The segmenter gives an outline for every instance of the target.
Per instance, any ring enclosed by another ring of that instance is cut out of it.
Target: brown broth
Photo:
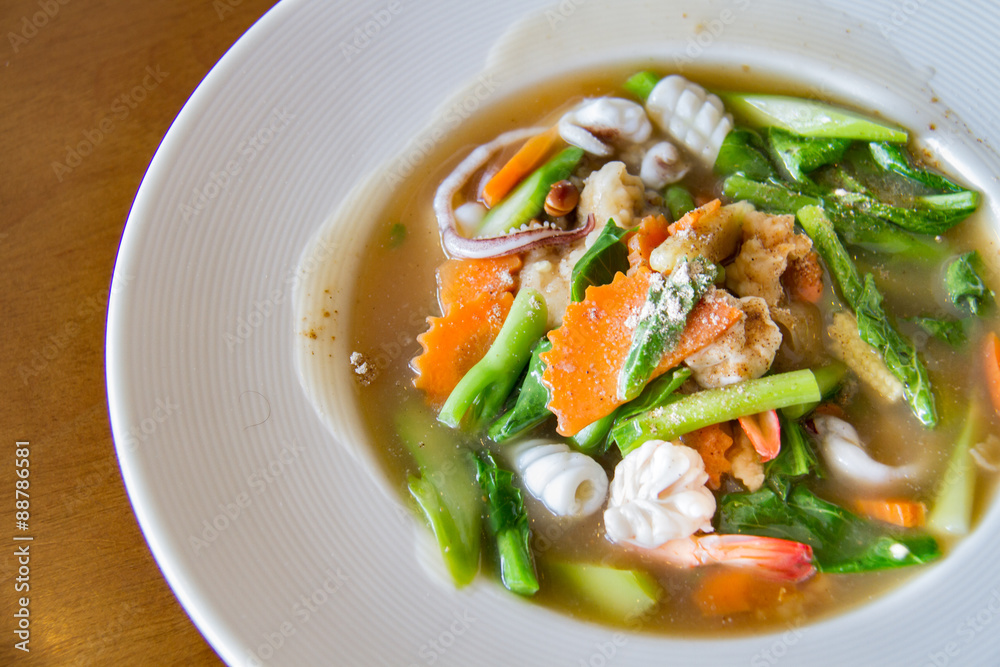
[[[434,270],[444,259],[430,202],[438,183],[470,149],[509,129],[555,121],[561,112],[585,96],[620,93],[620,82],[640,67],[620,67],[550,82],[482,111],[460,125],[427,153],[409,178],[397,188],[369,242],[367,259],[358,278],[357,298],[351,325],[352,348],[360,352],[373,368],[359,385],[361,410],[385,474],[406,498],[405,476],[417,471],[391,426],[398,406],[417,395],[408,363],[421,349],[415,337],[426,328],[425,317],[437,314]],[[923,570],[919,566],[875,573],[839,575],[821,574],[802,584],[788,586],[783,603],[767,610],[707,618],[690,602],[691,592],[712,567],[683,571],[654,563],[634,553],[625,553],[604,539],[601,512],[573,524],[553,518],[525,493],[542,586],[534,601],[579,618],[646,632],[688,636],[727,635],[786,629],[838,613],[882,594]],[[937,341],[924,339],[920,351],[931,373],[942,421],[934,432],[922,428],[903,403],[888,406],[862,389],[846,407],[848,419],[865,435],[874,456],[890,464],[910,460],[915,442],[936,473],[942,471],[964,416],[969,395],[986,393],[978,368],[978,339],[987,329],[1000,330],[995,318],[977,324],[971,345],[958,352]],[[546,561],[558,555],[645,569],[655,576],[666,593],[666,602],[638,625],[596,615],[566,593],[547,585]],[[938,273],[897,261],[857,257],[861,266],[869,266],[886,295],[887,310],[906,316],[920,314],[932,295],[941,303]],[[707,87],[807,94],[804,84],[757,78],[740,69],[724,72],[704,72],[687,75]],[[994,261],[995,250],[986,251],[985,218],[981,215],[948,233],[956,252],[978,247],[987,261]],[[832,501],[848,501],[856,490],[824,481],[815,490]],[[981,473],[976,502],[977,514],[982,514],[991,498],[995,481]],[[404,241],[396,247],[389,241],[391,226],[400,224],[408,230]],[[933,497],[934,483],[914,486],[912,495],[927,502]],[[695,187],[714,188],[710,174],[695,175]],[[982,429],[997,432],[997,419],[992,415]],[[455,439],[471,439],[456,432]]]

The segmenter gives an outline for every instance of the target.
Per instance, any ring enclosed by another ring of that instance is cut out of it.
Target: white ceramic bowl
[[[386,188],[376,172],[401,154],[418,163],[422,144],[439,110],[472,97],[487,105],[524,85],[568,69],[643,57],[680,65],[741,65],[795,77],[915,129],[919,140],[985,195],[995,219],[1000,137],[995,125],[999,16],[969,0],[938,6],[927,1],[853,3],[767,0],[630,2],[567,0],[553,7],[531,0],[485,3],[399,1],[356,4],[285,0],[248,32],[200,85],[162,143],[140,188],[121,243],[108,318],[107,372],[112,424],[126,485],[144,533],[166,577],[194,621],[226,661],[234,665],[534,665],[731,664],[890,665],[994,664],[1000,652],[1000,529],[1000,508],[994,504],[976,532],[943,560],[901,588],[851,613],[782,633],[727,640],[678,640],[626,634],[580,622],[516,599],[485,578],[459,593],[437,584],[414,558],[415,521],[385,486],[366,446],[345,359],[353,270],[366,236],[363,219],[339,214],[352,187]],[[336,284],[331,339],[303,339],[296,303],[318,285]],[[324,387],[312,406],[301,384]],[[476,98],[484,68],[492,91]],[[996,257],[996,233],[983,250]]]

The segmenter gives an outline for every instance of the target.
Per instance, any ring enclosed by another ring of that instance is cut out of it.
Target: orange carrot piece
[[[629,272],[634,273],[641,267],[649,267],[650,253],[669,236],[669,224],[663,215],[649,215],[642,219],[630,234],[627,241],[627,246],[629,250],[628,260],[630,265]]]
[[[1000,338],[992,331],[987,334],[985,341],[985,367],[987,383],[992,402],[996,410],[1000,413]]]
[[[707,487],[713,490],[719,489],[721,485],[721,474],[731,472],[731,462],[724,456],[735,441],[727,432],[728,424],[714,424],[689,433],[683,436],[684,443],[699,452],[704,462],[705,469],[709,476]]]
[[[670,225],[668,229],[671,236],[680,232],[690,230],[694,228],[700,218],[707,214],[717,212],[721,206],[721,201],[718,199],[714,199],[689,212],[675,222]]]
[[[447,315],[453,305],[471,302],[481,293],[497,295],[512,291],[515,285],[515,276],[522,264],[520,255],[510,255],[502,257],[481,259],[453,259],[445,261],[437,270],[438,298],[442,313]]]
[[[481,197],[486,206],[492,208],[497,204],[522,180],[543,163],[545,159],[560,138],[557,125],[548,130],[527,140],[521,147],[500,170],[493,175],[483,188]]]
[[[791,298],[813,303],[818,303],[822,296],[823,288],[823,272],[816,251],[811,251],[805,256],[791,260],[782,276],[782,281],[785,285]]]
[[[693,600],[705,616],[723,616],[775,607],[781,601],[787,590],[784,584],[763,579],[751,571],[737,568],[721,568],[713,572],[707,573],[701,580],[698,588],[693,594]]]
[[[548,333],[553,349],[541,355],[547,366],[541,378],[552,394],[548,407],[557,417],[557,431],[563,436],[571,436],[587,425],[608,414],[625,401],[618,398],[617,385],[622,366],[629,350],[634,323],[646,300],[651,271],[643,269],[630,276],[618,273],[611,284],[587,287],[584,300],[569,305],[564,313],[562,326]],[[701,300],[689,314],[686,327],[674,348],[667,352],[651,376],[651,380],[677,365],[687,357],[710,344],[742,316],[742,311],[710,296]]]
[[[440,407],[461,379],[486,353],[496,338],[510,309],[514,297],[509,291],[499,295],[483,293],[471,301],[452,307],[444,317],[428,317],[429,329],[416,337],[424,352],[411,361],[411,368],[417,373],[413,383],[415,387],[424,391],[430,404]]]
[[[855,501],[855,505],[858,511],[866,517],[906,528],[921,527],[925,524],[926,506],[922,502],[903,499],[880,499],[862,498]]]

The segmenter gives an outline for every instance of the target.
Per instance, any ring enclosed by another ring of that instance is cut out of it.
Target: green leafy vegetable
[[[406,225],[399,223],[394,223],[389,227],[384,244],[384,246],[390,249],[395,249],[401,246],[404,242],[406,240],[408,231]]]
[[[902,148],[896,145],[883,142],[873,142],[868,144],[870,153],[874,160],[882,169],[902,175],[929,188],[946,192],[961,192],[963,188],[941,175],[925,170],[913,167]]]
[[[490,426],[488,435],[494,442],[501,443],[540,425],[552,414],[546,407],[550,398],[550,392],[541,380],[546,364],[539,355],[552,349],[552,343],[544,338],[536,344],[529,361],[526,374],[513,407],[505,413]]]
[[[882,296],[878,291],[870,273],[862,281],[852,260],[834,232],[832,224],[819,207],[804,207],[798,211],[797,218],[814,242],[814,246],[823,259],[838,285],[845,299],[856,315],[861,337],[878,351],[887,367],[903,384],[904,395],[914,414],[925,426],[932,427],[938,424],[935,403],[926,368],[917,356],[915,347],[894,328],[882,306]]]
[[[692,261],[683,258],[666,278],[658,273],[651,273],[647,298],[632,335],[631,346],[624,362],[618,382],[618,393],[620,398],[630,400],[638,396],[663,357],[664,353],[675,345],[687,323],[687,316],[716,279],[718,271],[714,264],[699,257]]]
[[[936,338],[956,348],[962,346],[967,340],[966,330],[969,320],[960,320],[928,317],[922,316],[908,319]]]
[[[972,315],[981,316],[987,307],[993,303],[993,293],[986,285],[981,276],[984,269],[982,260],[977,251],[971,251],[960,256],[950,263],[945,270],[945,287],[950,300],[960,309]]]
[[[820,137],[903,143],[908,139],[907,133],[898,127],[819,101],[779,95],[732,93],[719,93],[729,109],[753,125],[764,127],[776,127],[804,137]]]
[[[530,546],[530,533],[527,514],[524,508],[520,490],[514,486],[512,473],[499,468],[489,451],[481,451],[477,457],[477,480],[485,496],[488,510],[487,523],[490,533],[496,541],[502,581],[507,589],[521,595],[532,595],[540,589]]]
[[[819,401],[822,393],[811,370],[799,370],[764,377],[721,388],[674,397],[666,403],[623,422],[613,428],[610,436],[624,456],[647,440],[655,439],[670,440],[703,427],[744,416],[806,402]]]
[[[575,303],[584,299],[586,288],[592,285],[603,285],[611,282],[616,273],[626,271],[629,267],[627,246],[620,240],[628,231],[617,226],[613,219],[608,219],[607,223],[594,243],[574,265],[571,276],[571,298]]]
[[[824,197],[823,207],[829,216],[837,234],[845,243],[872,251],[905,259],[939,261],[945,253],[945,245],[936,244],[910,233],[896,225],[875,215],[854,208],[849,204],[834,197]]]
[[[802,426],[796,421],[790,420],[781,416],[781,448],[777,457],[767,463],[765,467],[765,482],[782,500],[786,500],[794,483],[817,470],[818,462]]]
[[[918,357],[914,345],[900,334],[890,322],[882,306],[882,297],[875,285],[871,274],[866,274],[862,293],[855,309],[860,336],[879,352],[886,366],[903,384],[903,394],[917,418],[926,426],[933,427],[938,423],[934,397],[926,368]]]
[[[455,444],[452,437],[443,432],[422,409],[413,403],[407,403],[395,419],[396,430],[401,440],[416,462],[421,476],[408,476],[408,488],[431,527],[448,570],[457,586],[463,586],[471,582],[479,568],[482,503],[475,479],[474,455],[464,446]]]
[[[470,369],[452,391],[438,415],[438,420],[454,429],[463,424],[474,430],[497,417],[513,387],[530,358],[535,344],[546,332],[547,313],[544,299],[535,289],[522,288],[517,294],[506,319],[496,339],[484,357]]]
[[[795,486],[785,500],[771,488],[765,487],[753,493],[728,494],[720,501],[718,513],[719,532],[747,534],[788,539],[811,545],[818,570],[824,572],[844,573],[880,570],[930,562],[941,556],[941,550],[934,537],[919,531],[891,528],[861,518],[836,505],[821,499],[802,486]]]
[[[775,176],[775,171],[765,153],[766,147],[760,137],[755,131],[745,128],[735,128],[729,132],[723,141],[713,169],[716,174],[727,176],[739,174],[753,181],[765,181]]]
[[[583,156],[584,151],[576,147],[570,147],[563,150],[529,175],[507,196],[496,206],[488,211],[475,235],[477,237],[488,237],[499,236],[528,223],[543,212],[545,198],[553,184],[570,176]]]
[[[776,128],[769,128],[767,133],[768,144],[775,163],[781,166],[792,181],[808,181],[806,174],[821,166],[835,162],[840,159],[851,144],[851,140],[838,138],[804,138]]]
[[[696,207],[694,200],[691,194],[687,189],[680,185],[675,185],[668,186],[664,194],[664,201],[671,214],[672,220],[678,220]]]
[[[749,201],[759,210],[775,213],[793,213],[806,206],[822,206],[830,218],[838,235],[848,244],[874,251],[912,259],[940,259],[942,251],[939,247],[914,236],[890,222],[852,207],[843,197],[823,196],[811,196],[794,191],[785,185],[775,182],[757,182],[735,174],[723,182],[723,195],[734,201]]]
[[[790,213],[796,211],[805,206],[820,205],[821,201],[817,198],[799,194],[782,185],[773,182],[761,183],[739,175],[734,175],[727,178],[723,184],[723,195],[734,201],[750,201],[757,209],[777,213]]]
[[[908,208],[887,204],[868,194],[837,189],[830,192],[827,197],[843,206],[848,207],[855,212],[887,220],[908,231],[919,234],[935,235],[944,233],[966,218],[973,212],[978,204],[978,195],[970,192],[971,197],[963,195],[944,195],[920,197],[914,200],[914,207]]]

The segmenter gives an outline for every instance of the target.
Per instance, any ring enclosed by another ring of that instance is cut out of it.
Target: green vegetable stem
[[[481,451],[477,457],[477,480],[485,496],[488,510],[487,526],[496,543],[502,582],[507,589],[521,595],[532,595],[540,589],[530,546],[530,529],[520,490],[514,486],[512,473],[498,467],[492,455],[486,451]]]
[[[821,400],[825,400],[837,392],[847,371],[847,366],[839,361],[834,361],[813,371],[822,396]],[[796,420],[806,415],[819,405],[819,402],[810,402],[791,406],[781,409],[781,415],[788,420]]]
[[[908,138],[907,132],[897,127],[820,101],[778,95],[733,93],[718,93],[728,108],[751,124],[763,127],[775,127],[803,137],[833,138],[904,143]]]
[[[624,455],[650,439],[672,440],[684,434],[709,425],[731,420],[739,417],[807,402],[820,401],[821,393],[814,374],[809,370],[799,370],[765,377],[729,386],[671,398],[668,402],[622,423],[613,428],[610,436]]]
[[[969,451],[976,442],[978,426],[981,418],[982,409],[977,400],[972,400],[963,427],[948,462],[948,465],[939,484],[927,521],[928,530],[940,535],[964,535],[968,533],[971,525],[976,479],[976,470]]]
[[[494,442],[501,443],[540,425],[552,414],[546,407],[550,399],[550,392],[541,380],[546,364],[539,355],[552,349],[552,343],[547,339],[543,339],[536,344],[528,364],[527,372],[523,381],[514,406],[493,423],[489,428],[488,435]]]
[[[461,445],[456,446],[451,435],[442,432],[422,408],[413,403],[403,405],[395,420],[397,434],[417,464],[420,474],[408,476],[408,488],[432,529],[447,568],[457,587],[470,583],[479,569],[482,504],[476,483],[474,457],[470,450]]]
[[[870,273],[862,280],[853,261],[835,233],[833,226],[820,207],[808,206],[797,211],[797,218],[813,241],[816,249],[823,259],[834,278],[846,302],[856,314],[861,338],[877,350],[888,368],[903,384],[904,395],[914,414],[925,426],[934,427],[937,423],[937,414],[928,374],[912,343],[901,335],[890,322],[882,306],[882,298]]]
[[[678,366],[668,371],[648,384],[638,398],[620,406],[610,414],[592,423],[573,436],[569,438],[571,444],[580,451],[591,455],[604,453],[609,445],[608,436],[614,426],[666,402],[669,398],[692,374],[691,370],[683,366]]]
[[[640,570],[619,569],[603,565],[566,561],[549,563],[548,574],[558,581],[573,589],[577,597],[592,609],[613,618],[621,619],[630,624],[641,625],[642,618],[656,607],[665,594],[652,576]]]
[[[536,290],[525,288],[520,290],[515,298],[510,311],[496,339],[484,357],[470,369],[450,394],[438,416],[438,420],[454,429],[462,425],[475,429],[496,418],[525,366],[530,359],[533,347],[546,331],[547,312],[544,299]]]

